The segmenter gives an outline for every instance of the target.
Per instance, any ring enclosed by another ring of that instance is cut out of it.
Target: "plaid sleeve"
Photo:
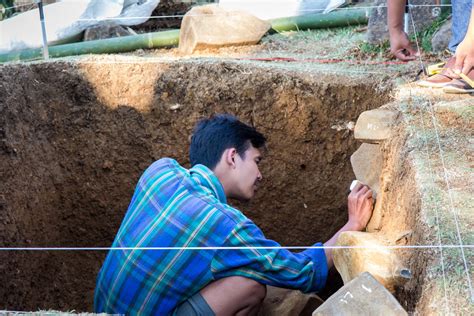
[[[231,276],[241,276],[253,279],[264,284],[280,287],[298,289],[306,293],[319,291],[325,286],[328,269],[324,249],[308,249],[297,254],[285,249],[247,249],[217,249],[211,264],[211,270],[215,279],[219,279]],[[281,247],[278,243],[272,240],[266,239],[262,232],[254,223],[247,219],[232,230],[223,247]]]

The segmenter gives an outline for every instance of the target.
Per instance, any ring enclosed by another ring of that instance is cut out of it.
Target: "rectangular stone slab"
[[[398,117],[399,112],[391,110],[383,109],[376,109],[361,113],[356,123],[354,131],[354,137],[358,140],[369,143],[379,143],[384,140],[390,137],[391,133],[391,128],[395,123]]]
[[[363,143],[352,155],[350,158],[351,163],[356,179],[367,185],[372,189],[374,193],[373,197],[376,198],[376,196],[379,192],[380,187],[379,184],[380,177],[383,165],[383,158],[382,153],[380,149],[380,145]]]
[[[351,316],[364,315],[403,316],[408,315],[407,313],[395,298],[374,278],[367,272],[365,272],[341,288],[313,312],[312,316]]]

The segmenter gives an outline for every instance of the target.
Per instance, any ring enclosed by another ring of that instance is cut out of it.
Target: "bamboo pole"
[[[270,20],[273,31],[277,32],[305,30],[310,29],[325,28],[349,26],[349,25],[368,24],[369,9],[362,8],[358,9],[354,8],[355,9],[348,9],[338,10],[325,14],[311,14],[285,18],[279,18]]]
[[[178,44],[179,34],[179,30],[166,31],[143,34],[106,39],[51,46],[49,48],[49,53],[50,57],[60,57],[84,54],[101,54],[127,52],[142,48],[153,48],[170,47]],[[0,62],[27,60],[36,59],[42,56],[42,51],[40,47],[36,49],[28,49],[10,53],[0,54]]]

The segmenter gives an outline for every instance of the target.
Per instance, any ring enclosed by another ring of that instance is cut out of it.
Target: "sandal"
[[[451,83],[455,79],[461,78],[451,69],[455,64],[455,57],[451,57],[444,66],[442,69],[442,64],[443,63],[428,67],[428,72],[435,73],[434,75],[423,80],[418,81],[417,84],[422,87],[438,88],[442,88]],[[430,67],[432,67],[431,72]]]
[[[448,93],[463,94],[474,93],[474,69],[473,69],[466,75],[462,73],[458,75],[462,78],[458,79],[453,79],[450,83],[443,87],[443,92]]]

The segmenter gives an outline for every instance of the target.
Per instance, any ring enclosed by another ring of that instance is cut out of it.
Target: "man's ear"
[[[235,158],[237,154],[237,150],[234,148],[230,148],[225,150],[224,155],[226,164],[232,167],[233,168],[235,168]]]

